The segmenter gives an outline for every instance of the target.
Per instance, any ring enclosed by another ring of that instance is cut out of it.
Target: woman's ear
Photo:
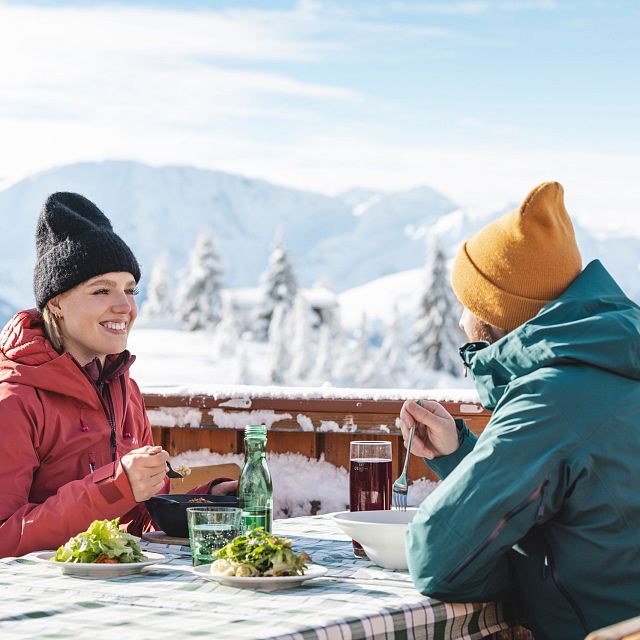
[[[46,305],[50,313],[58,319],[62,319],[62,310],[60,304],[60,296],[56,296],[49,300]]]

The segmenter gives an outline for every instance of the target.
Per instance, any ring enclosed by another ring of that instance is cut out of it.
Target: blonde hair
[[[60,319],[50,310],[48,306],[45,306],[42,312],[44,323],[45,334],[56,351],[61,354],[64,352],[64,348],[61,328],[60,325]]]

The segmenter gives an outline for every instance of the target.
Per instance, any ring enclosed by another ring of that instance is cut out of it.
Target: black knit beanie
[[[37,305],[41,312],[50,299],[93,277],[110,272],[131,272],[137,284],[140,278],[140,270],[137,260],[128,246],[113,230],[110,222],[98,207],[86,198],[76,193],[58,192],[49,196],[44,204],[37,223],[36,234],[37,259],[34,271],[34,292]]]

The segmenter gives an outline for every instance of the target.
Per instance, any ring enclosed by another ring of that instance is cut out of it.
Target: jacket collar
[[[628,299],[599,261],[593,260],[560,296],[543,307],[536,316],[494,343],[469,343],[460,349],[461,358],[472,374],[483,407],[493,410],[512,381],[546,367],[562,366],[569,364],[596,367],[613,374],[640,381],[640,309],[637,304]]]

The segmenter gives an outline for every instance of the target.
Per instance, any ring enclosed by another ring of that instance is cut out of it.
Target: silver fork
[[[394,481],[392,488],[392,501],[393,505],[397,510],[406,511],[407,505],[408,484],[407,477],[407,472],[411,448],[416,426],[415,420],[410,432],[403,469],[401,475]]]

